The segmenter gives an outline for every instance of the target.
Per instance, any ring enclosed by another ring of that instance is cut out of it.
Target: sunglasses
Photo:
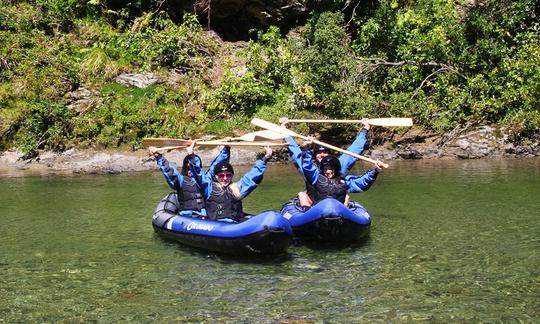
[[[231,179],[233,176],[233,174],[229,172],[222,172],[217,174],[217,178],[221,180]]]

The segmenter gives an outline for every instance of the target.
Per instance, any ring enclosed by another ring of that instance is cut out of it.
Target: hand
[[[362,123],[364,129],[368,130],[370,129],[370,125],[368,121],[368,119],[364,118],[359,121]]]
[[[271,157],[273,153],[273,151],[269,145],[268,145],[264,147],[266,152],[263,158],[263,159],[265,162],[269,160]]]
[[[148,146],[149,155],[154,157],[157,158],[160,156],[161,156],[161,154],[156,147],[152,146],[150,146],[149,148]]]
[[[280,119],[279,117],[279,122],[281,126],[285,127],[286,125],[289,121],[290,120],[286,117],[281,117]]]
[[[310,135],[309,137],[308,135],[304,141],[302,146],[305,147],[309,146],[309,145],[313,144],[314,138],[314,137]]]
[[[191,144],[189,145],[191,146],[186,147],[187,154],[190,155],[194,154],[194,147],[196,143],[196,142],[194,139]]]
[[[375,164],[374,163],[375,168],[377,171],[381,171],[384,167],[385,163],[383,161],[377,160]]]

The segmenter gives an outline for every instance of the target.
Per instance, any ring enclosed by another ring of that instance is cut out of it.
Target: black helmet
[[[214,168],[214,175],[216,175],[220,172],[230,172],[233,174],[234,174],[234,170],[230,163],[226,161],[220,161]]]
[[[316,144],[313,149],[313,153],[314,157],[317,153],[321,152],[325,152],[329,154],[330,152],[328,148],[327,147]]]
[[[183,160],[181,175],[187,176],[187,172],[190,170],[189,165],[190,155],[186,155]],[[194,158],[194,163],[200,167],[202,168],[202,162],[201,158],[197,155],[195,155]]]
[[[328,155],[321,160],[320,167],[320,169],[323,173],[326,169],[330,169],[334,171],[335,176],[339,175],[341,169],[341,165],[339,160],[336,156],[332,155]]]

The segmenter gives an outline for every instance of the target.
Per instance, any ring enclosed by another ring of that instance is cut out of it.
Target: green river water
[[[159,238],[152,232],[151,215],[156,204],[169,190],[159,171],[125,175],[103,176],[31,175],[21,177],[0,176],[0,322],[12,323],[63,322],[157,322],[330,323],[371,322],[394,323],[411,322],[450,323],[540,323],[540,159],[521,160],[457,161],[393,161],[390,169],[384,171],[370,191],[352,197],[365,205],[373,218],[370,238],[361,244],[344,246],[293,244],[285,255],[277,257],[235,258],[189,248]],[[290,165],[271,164],[262,184],[244,203],[246,211],[254,213],[269,209],[279,209],[282,203],[302,189],[302,180]],[[237,168],[238,175],[247,169]]]

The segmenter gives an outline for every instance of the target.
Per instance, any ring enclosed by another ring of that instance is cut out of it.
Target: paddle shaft
[[[168,152],[172,150],[184,149],[188,146],[168,146],[164,147],[156,148],[156,151],[160,153]]]
[[[276,132],[295,137],[298,137],[305,140],[309,140],[310,139],[306,136],[301,135],[291,130],[279,125],[274,124],[258,118],[253,118],[251,123],[260,127],[268,129]],[[323,146],[342,153],[347,154],[356,158],[375,164],[378,162],[370,158],[359,155],[349,151],[314,139],[313,143]],[[381,165],[385,168],[388,168],[388,164]]]
[[[412,118],[374,118],[372,119],[367,119],[365,120],[368,124],[376,126],[395,127],[408,127],[413,125]],[[351,123],[358,124],[362,123],[362,120],[336,120],[314,119],[290,119],[286,122],[301,123]]]
[[[254,147],[273,146],[283,146],[288,145],[285,143],[260,142],[252,142],[254,143],[246,142],[236,142],[214,141],[208,141],[206,142],[196,142],[196,146],[250,146]],[[185,149],[188,145],[182,145],[180,146],[170,146],[158,147],[157,150],[159,152],[167,152],[172,150]]]
[[[313,143],[323,146],[342,153],[347,154],[358,159],[360,159],[375,164],[378,162],[377,161],[367,157],[359,155],[344,149],[319,141],[314,139]],[[388,164],[385,163],[381,165],[385,168],[388,168]],[[303,136],[300,138],[306,139],[308,139],[307,138]]]

